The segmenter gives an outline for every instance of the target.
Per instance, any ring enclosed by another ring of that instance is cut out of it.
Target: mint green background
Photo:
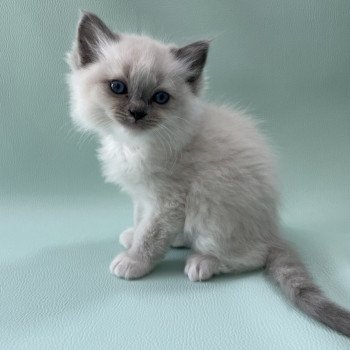
[[[103,184],[95,154],[95,139],[86,140],[73,130],[69,117],[64,55],[69,48],[74,34],[79,8],[94,11],[117,31],[145,31],[158,37],[182,43],[201,38],[214,38],[207,68],[210,84],[206,94],[208,99],[246,107],[264,121],[263,127],[279,155],[284,233],[295,245],[317,281],[331,298],[350,309],[350,1],[344,0],[166,1],[18,1],[2,0],[0,4],[0,320],[0,349],[318,349],[350,349],[350,341],[313,321],[295,309],[285,300],[280,291],[259,272],[235,276],[221,276],[205,283],[190,283],[182,272],[187,251],[172,251],[152,274],[139,281],[122,281],[110,275],[107,268],[112,257],[123,248],[117,243],[117,235],[132,222],[131,202],[113,186]]]

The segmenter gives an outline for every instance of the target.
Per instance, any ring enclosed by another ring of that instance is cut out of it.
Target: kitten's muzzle
[[[138,120],[144,118],[147,114],[148,113],[143,110],[129,110],[129,113],[133,116],[135,120]]]

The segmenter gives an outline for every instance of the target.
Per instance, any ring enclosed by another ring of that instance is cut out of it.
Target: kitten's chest
[[[118,184],[124,189],[129,192],[135,192],[142,191],[149,186],[149,183],[152,179],[155,166],[153,166],[148,158],[146,153],[139,149],[135,149],[122,145],[117,144],[109,145],[108,144],[102,146],[99,151],[99,158],[102,164],[102,172],[107,182]]]

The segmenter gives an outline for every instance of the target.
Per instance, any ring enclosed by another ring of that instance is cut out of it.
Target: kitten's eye
[[[127,88],[126,83],[125,85],[122,81],[116,80],[112,80],[110,84],[111,90],[116,94],[126,94],[127,92]]]
[[[167,103],[170,97],[168,93],[162,91],[158,91],[160,92],[155,93],[152,98],[153,100],[154,101],[159,104],[163,104]]]

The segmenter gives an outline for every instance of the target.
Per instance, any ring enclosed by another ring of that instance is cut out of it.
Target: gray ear
[[[82,12],[81,18],[80,18],[78,26],[76,44],[76,53],[79,65],[81,67],[85,66],[90,63],[96,62],[98,58],[99,52],[99,48],[100,44],[106,42],[111,41],[115,41],[119,39],[117,34],[113,33],[103,22],[100,18],[93,14],[88,12]]]
[[[179,60],[183,61],[187,66],[188,71],[188,75],[187,82],[191,85],[194,92],[197,92],[199,83],[200,83],[202,72],[206,62],[209,46],[209,41],[203,41],[198,41],[183,47],[179,48],[172,48],[171,51],[175,56]]]

